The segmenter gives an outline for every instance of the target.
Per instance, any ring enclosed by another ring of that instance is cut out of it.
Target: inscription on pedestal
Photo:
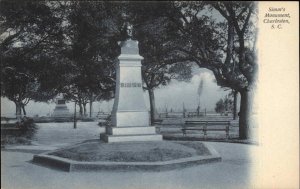
[[[120,83],[120,87],[140,87],[143,85],[140,83]]]

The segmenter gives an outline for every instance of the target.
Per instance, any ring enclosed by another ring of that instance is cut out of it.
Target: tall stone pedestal
[[[162,140],[162,135],[156,134],[155,127],[149,126],[149,115],[144,99],[143,95],[141,71],[141,61],[143,57],[139,55],[138,42],[130,39],[121,43],[121,54],[119,57],[119,64],[117,65],[117,69],[116,92],[114,104],[112,112],[112,126],[107,126],[105,133],[100,135],[101,140],[108,142],[139,141],[153,141]]]

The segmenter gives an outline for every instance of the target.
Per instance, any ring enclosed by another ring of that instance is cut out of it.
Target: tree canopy
[[[58,62],[59,53],[63,38],[62,34],[61,25],[56,10],[47,5],[43,2],[20,2],[17,4],[13,2],[5,1],[1,1],[0,9],[1,27],[1,43],[0,47],[1,55],[1,96],[4,96],[13,101],[17,107],[17,114],[21,114],[21,106],[25,111],[24,107],[30,99],[37,100],[44,100],[51,99],[55,95],[54,86],[56,80],[48,82],[47,74],[48,66],[47,62]],[[64,75],[59,73],[60,77]]]
[[[172,79],[187,81],[191,78],[191,68],[192,64],[212,71],[219,86],[231,89],[241,94],[240,117],[240,138],[247,138],[251,120],[250,115],[256,80],[257,66],[255,43],[256,37],[256,2],[217,2],[198,1],[188,2],[184,1],[146,2],[141,3],[132,1],[111,2],[95,1],[84,2],[80,1],[52,1],[20,2],[0,1],[1,32],[0,36],[1,64],[1,95],[8,98],[16,103],[18,115],[20,107],[24,107],[29,100],[46,101],[52,98],[59,93],[64,93],[67,98],[85,106],[88,100],[91,104],[94,100],[109,99],[113,97],[115,82],[115,63],[120,52],[120,48],[117,42],[127,39],[126,27],[130,22],[133,26],[133,38],[139,41],[140,54],[144,57],[142,72],[144,87],[149,93],[150,101],[154,102],[154,95],[153,90],[159,86],[168,84]],[[155,103],[151,103],[151,118],[154,118]]]

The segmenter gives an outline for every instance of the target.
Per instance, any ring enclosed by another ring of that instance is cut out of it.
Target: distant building
[[[60,118],[65,117],[71,117],[72,115],[70,113],[65,101],[64,97],[61,95],[59,95],[56,99],[56,105],[52,115],[52,117]]]

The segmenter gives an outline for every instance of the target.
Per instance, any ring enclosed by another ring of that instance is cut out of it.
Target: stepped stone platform
[[[60,149],[36,155],[34,154],[33,163],[69,172],[76,171],[86,171],[109,170],[125,171],[134,170],[155,171],[159,171],[182,168],[193,165],[221,161],[220,155],[211,147],[207,144],[202,142],[180,141],[173,142],[169,141],[126,142],[118,143],[107,143],[97,140],[93,140]]]
[[[152,126],[153,127],[147,126],[137,126],[133,127],[131,126],[129,127],[106,127],[106,133],[101,133],[100,135],[100,139],[106,142],[120,142],[139,141],[162,141],[162,135],[158,134],[156,134],[156,128]]]

